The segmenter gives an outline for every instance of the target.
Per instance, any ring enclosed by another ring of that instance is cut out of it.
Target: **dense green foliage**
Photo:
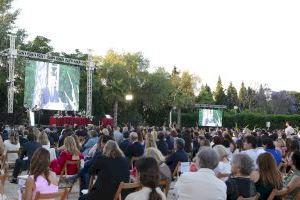
[[[230,127],[234,128],[235,127],[242,128],[247,127],[252,129],[255,128],[266,128],[266,122],[271,122],[271,129],[284,129],[285,127],[285,123],[286,121],[290,121],[292,123],[293,127],[300,127],[300,115],[275,115],[271,114],[251,113],[246,113],[248,112],[234,114],[229,112],[224,112],[223,119],[223,126],[226,127]],[[195,126],[195,125],[198,120],[198,112],[195,112],[191,113],[186,113],[182,114],[182,126]]]

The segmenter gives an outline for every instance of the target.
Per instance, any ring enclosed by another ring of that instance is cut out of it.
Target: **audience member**
[[[168,155],[168,145],[166,141],[165,140],[165,136],[163,132],[159,132],[157,138],[158,136],[158,141],[156,143],[157,147],[161,153],[165,156]]]
[[[229,154],[227,149],[222,145],[217,145],[212,149],[215,149],[218,155],[219,159],[219,163],[217,167],[217,168],[214,169],[215,172],[217,177],[224,181],[226,181],[228,178],[231,172],[231,166],[228,158]]]
[[[90,130],[88,133],[88,134],[90,137],[84,145],[83,143],[82,150],[84,156],[88,156],[88,154],[91,148],[96,144],[97,144],[98,138],[99,140],[97,132],[94,130]]]
[[[291,159],[292,168],[293,172],[285,178],[283,183],[284,187],[284,188],[280,190],[276,190],[276,195],[281,196],[285,195],[284,199],[287,200],[292,200],[296,199],[297,194],[300,192],[300,153],[299,151],[295,151],[292,155]]]
[[[245,137],[243,143],[244,141],[243,145],[244,151],[242,151],[242,153],[247,154],[252,160],[255,166],[255,168],[257,168],[256,163],[257,158],[260,154],[265,152],[265,151],[260,149],[256,149],[257,147],[257,141],[256,137],[252,135],[249,135]]]
[[[114,129],[113,133],[114,139],[119,145],[121,143],[123,139],[123,135],[120,131],[120,127],[115,126]]]
[[[160,178],[163,179],[167,179],[169,182],[170,184],[172,177],[172,175],[170,169],[165,163],[165,159],[161,152],[157,149],[152,147],[148,148],[147,148],[145,152],[145,157],[150,157],[154,158],[157,162],[159,166],[160,174]]]
[[[131,132],[130,135],[130,139],[131,137],[132,144],[128,146],[126,154],[126,158],[127,156],[130,160],[133,157],[139,157],[143,155],[144,153],[144,147],[138,140],[138,134],[135,132]]]
[[[227,200],[235,200],[240,196],[247,198],[252,197],[256,195],[256,191],[255,184],[250,178],[250,175],[253,169],[254,169],[254,165],[253,161],[249,155],[240,153],[239,154],[235,154],[232,159],[232,164],[231,168],[233,176],[229,178],[226,182],[227,188]]]
[[[63,169],[66,162],[67,161],[73,161],[80,160],[84,158],[83,156],[77,148],[76,145],[74,138],[70,136],[69,136],[65,138],[64,142],[65,150],[63,150],[57,159],[53,160],[50,164],[50,169],[58,175],[60,175]],[[75,164],[69,164],[71,165],[67,165],[67,175],[73,175],[77,173],[78,173],[79,170],[77,165]]]
[[[33,155],[36,150],[41,147],[41,146],[42,145],[35,141],[36,139],[34,134],[32,130],[30,130],[28,136],[28,142],[24,144],[23,148],[20,154],[20,158],[16,160],[15,166],[13,172],[13,177],[11,181],[11,183],[12,183],[16,184],[18,175],[24,170],[26,170],[28,169]]]
[[[218,156],[215,150],[208,147],[200,150],[196,157],[196,163],[199,169],[197,172],[187,172],[182,174],[179,178],[175,185],[175,189],[179,196],[178,200],[197,200],[201,199],[210,200],[226,200],[226,187],[225,183],[216,177],[213,170],[217,167],[219,160]]]
[[[129,136],[129,132],[127,131],[123,133],[123,140],[120,144],[119,146],[120,148],[124,153],[125,154],[127,154],[127,150],[128,148],[131,144],[131,142]]]
[[[137,161],[136,164],[139,180],[142,185],[142,189],[136,192],[132,193],[127,196],[125,200],[166,200],[166,197],[159,187],[159,168],[157,163],[155,159],[153,158],[147,157],[149,158],[142,158]]]
[[[105,145],[103,151],[103,155],[95,161],[92,165],[89,170],[89,175],[97,175],[97,179],[93,187],[92,191],[87,194],[80,197],[79,200],[90,200],[97,199],[100,197],[103,199],[113,199],[116,191],[121,181],[122,182],[128,182],[130,174],[129,170],[129,166],[128,162],[123,153],[120,149],[118,145],[115,141],[109,140]]]
[[[283,184],[282,180],[282,176],[280,172],[277,167],[276,162],[273,156],[268,152],[259,155],[257,160],[258,170],[257,175],[254,181],[256,182],[256,189],[257,191],[260,195],[260,200],[267,200],[273,189],[282,189]],[[277,197],[273,200],[278,200],[281,199]]]
[[[5,149],[4,143],[1,136],[0,137],[0,155],[1,157],[4,153],[4,149]]]
[[[150,132],[149,132],[145,134],[145,149],[152,147],[157,148],[156,141],[153,134]]]
[[[171,172],[173,173],[179,161],[180,162],[188,162],[188,156],[186,152],[184,150],[185,143],[183,139],[179,138],[178,137],[175,141],[174,146],[175,152],[169,156],[168,156],[166,160],[166,164],[170,167]]]
[[[277,166],[279,166],[279,165],[282,161],[282,156],[279,150],[275,149],[275,147],[274,143],[272,139],[267,137],[268,138],[264,138],[262,142],[263,142],[263,145],[265,149],[265,151],[271,153],[275,159]]]
[[[19,135],[17,131],[15,131],[11,130],[9,135],[9,139],[4,141],[4,145],[5,147],[4,149],[5,153],[9,151],[19,151],[20,147],[19,139]],[[7,158],[6,158],[8,163],[15,163],[16,159],[18,159],[18,153],[9,153],[8,155],[7,153]]]
[[[58,192],[58,181],[55,174],[49,170],[50,159],[50,155],[48,151],[44,148],[40,148],[35,151],[35,152],[32,157],[30,167],[29,176],[26,182],[25,187],[25,191],[23,197],[24,200],[30,200],[35,199],[35,196],[37,192],[44,193],[51,193]]]

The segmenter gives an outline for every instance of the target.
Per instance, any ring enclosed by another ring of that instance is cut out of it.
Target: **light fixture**
[[[132,94],[128,94],[125,96],[125,100],[128,101],[132,101],[133,99],[133,95]]]

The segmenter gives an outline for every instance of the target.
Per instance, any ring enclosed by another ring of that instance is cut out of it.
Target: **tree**
[[[244,82],[242,82],[241,85],[239,92],[238,98],[239,102],[240,109],[242,109],[242,110],[246,108],[247,106],[247,90],[245,86]]]
[[[213,94],[212,93],[210,88],[206,83],[205,87],[203,84],[201,87],[200,93],[199,94],[197,98],[196,97],[196,102],[200,104],[214,104]]]
[[[299,108],[300,104],[300,92],[293,91],[289,91],[291,92],[288,92],[290,96],[291,95],[295,100],[295,102],[297,109],[298,113],[300,110]]]
[[[297,112],[296,101],[295,103],[295,98],[293,97],[286,91],[275,92],[273,91],[271,95],[271,99],[270,104],[272,114],[293,114]]]
[[[172,101],[172,105],[176,107],[177,111],[177,124],[180,128],[181,124],[181,110],[188,107],[194,103],[195,99],[194,91],[195,87],[197,84],[196,82],[200,80],[198,78],[197,80],[194,76],[187,72],[184,72],[180,74],[177,70],[175,66],[172,72],[171,79],[171,80],[174,87],[175,88],[171,96]]]
[[[258,91],[255,96],[254,98],[256,103],[256,108],[260,109],[261,110],[266,111],[267,109],[267,92],[270,90],[265,86],[266,87],[261,86],[263,85],[261,84]]]
[[[233,85],[231,81],[227,89],[227,105],[229,109],[233,109],[235,105],[236,107],[238,104],[238,97],[236,88]]]
[[[216,89],[214,95],[215,103],[218,105],[226,105],[227,102],[225,93],[223,87],[221,79],[221,78],[219,75],[217,84]]]
[[[113,102],[113,107],[114,125],[116,126],[118,123],[118,113],[119,103],[125,102],[125,94],[130,91],[135,96],[133,92],[138,90],[144,84],[143,75],[145,75],[149,62],[143,56],[140,52],[131,54],[132,53],[121,54],[111,50],[103,57],[99,57],[95,59],[99,73],[99,79],[102,83],[104,87],[103,94],[105,99],[109,102]]]
[[[255,106],[255,99],[256,91],[250,87],[247,88],[247,93],[246,104],[248,107],[249,111],[252,111],[253,106]]]
[[[21,46],[21,49],[28,51],[39,53],[43,53],[44,54],[48,53],[53,52],[54,49],[55,48],[50,45],[51,40],[45,37],[41,36],[37,36],[33,41],[29,41],[28,43]]]

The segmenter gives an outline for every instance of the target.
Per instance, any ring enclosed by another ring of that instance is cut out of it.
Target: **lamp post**
[[[171,129],[172,125],[172,111],[175,110],[176,110],[176,106],[173,106],[171,110],[170,109],[169,118],[169,126]]]
[[[130,93],[129,93],[125,95],[125,98],[126,102],[130,102],[128,103],[132,102],[133,98],[133,95]],[[129,120],[129,127],[131,127],[131,124]]]

